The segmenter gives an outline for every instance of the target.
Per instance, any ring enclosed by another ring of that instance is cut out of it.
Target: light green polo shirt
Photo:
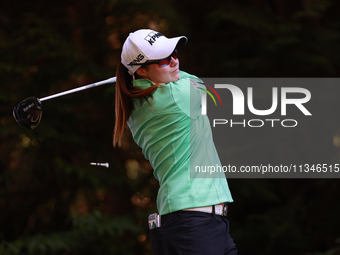
[[[190,79],[200,80],[196,77],[181,71],[180,80],[159,86],[148,100],[143,100],[142,106],[139,100],[135,100],[135,107],[128,122],[129,127],[136,143],[140,146],[145,157],[151,164],[154,170],[154,175],[160,185],[157,198],[157,208],[161,215],[188,208],[199,207],[233,201],[224,173],[216,174],[195,172],[196,167],[221,165],[218,155],[213,142],[210,123],[206,115],[201,115],[201,96],[204,90],[196,89]],[[150,81],[145,79],[138,79],[133,82],[134,86],[144,89],[154,84]]]

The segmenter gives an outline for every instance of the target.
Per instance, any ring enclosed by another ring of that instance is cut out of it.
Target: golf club
[[[66,91],[45,97],[40,99],[35,97],[31,97],[21,101],[18,105],[14,107],[13,112],[13,116],[17,123],[24,127],[28,129],[33,129],[37,127],[40,122],[42,115],[42,101],[45,101],[54,98],[69,94],[88,89],[102,85],[116,82],[116,76],[108,79],[87,85]]]

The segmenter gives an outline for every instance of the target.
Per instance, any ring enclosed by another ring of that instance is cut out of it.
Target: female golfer
[[[209,166],[222,166],[214,145],[209,121],[206,115],[201,114],[201,97],[204,87],[199,79],[194,76],[179,70],[179,60],[177,56],[177,47],[187,42],[187,38],[183,36],[169,39],[159,32],[147,29],[142,29],[130,34],[124,43],[121,56],[121,64],[117,67],[116,100],[115,104],[116,118],[114,133],[114,145],[121,145],[124,129],[128,126],[137,144],[141,147],[146,159],[149,160],[154,170],[154,174],[160,185],[157,198],[158,218],[152,215],[149,222],[152,248],[153,254],[182,254],[203,255],[236,254],[237,250],[233,241],[229,234],[229,223],[226,218],[227,204],[233,202],[224,173],[208,172]]]

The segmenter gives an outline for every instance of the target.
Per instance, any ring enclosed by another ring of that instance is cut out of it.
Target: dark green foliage
[[[135,225],[130,216],[122,216],[113,218],[102,214],[100,211],[96,210],[91,214],[79,217],[74,214],[67,219],[71,229],[64,232],[56,232],[44,235],[40,233],[29,237],[19,238],[13,242],[3,241],[0,245],[0,253],[10,255],[18,254],[22,255],[27,254],[114,254],[135,254],[130,251],[132,245],[134,233],[141,231],[139,227]]]

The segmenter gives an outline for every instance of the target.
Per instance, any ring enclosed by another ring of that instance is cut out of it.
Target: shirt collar
[[[154,86],[154,83],[147,79],[138,79],[133,81],[133,86],[136,87],[143,89],[145,89],[152,86],[153,84]]]

